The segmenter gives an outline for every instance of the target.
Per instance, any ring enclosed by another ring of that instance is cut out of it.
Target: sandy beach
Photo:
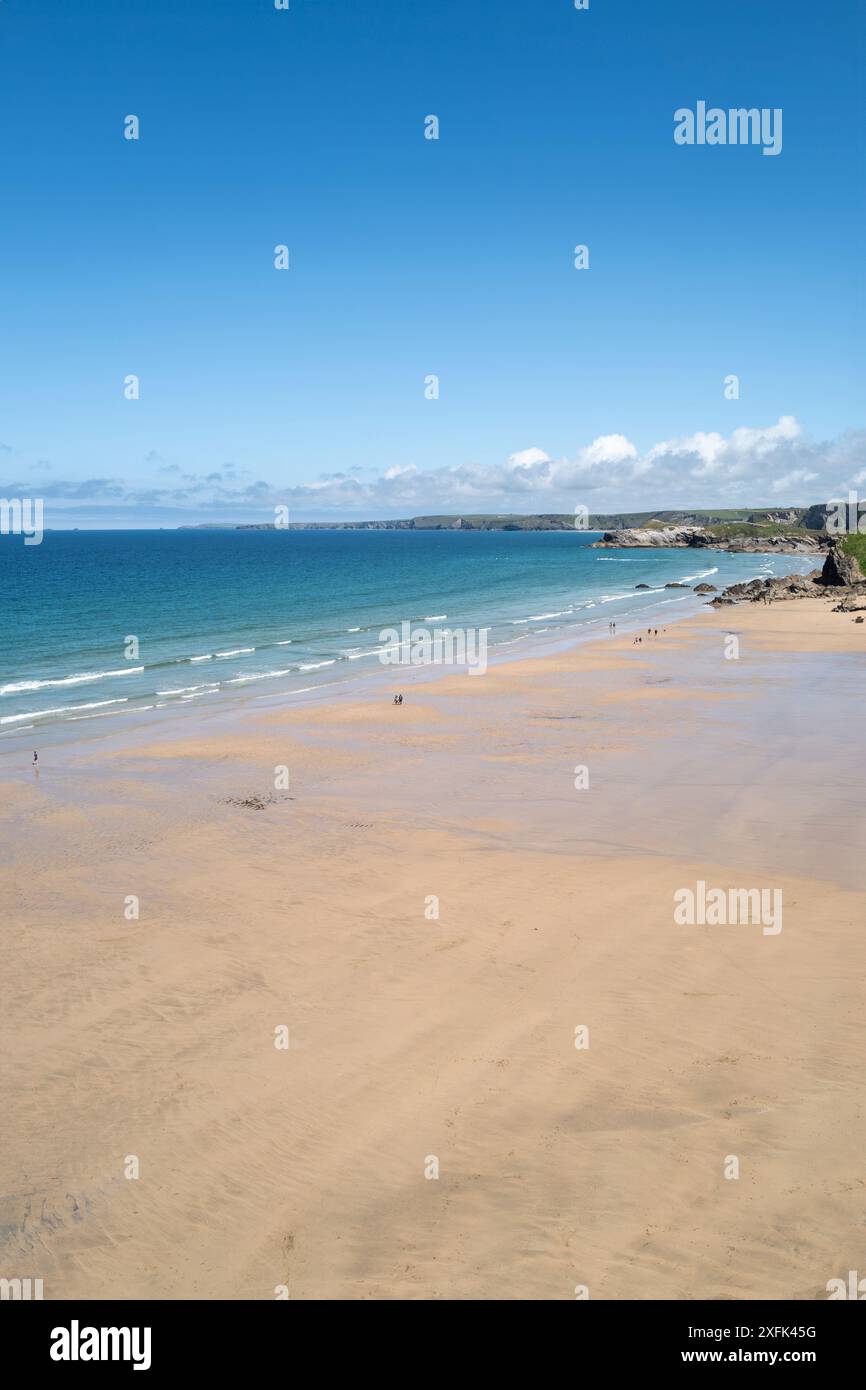
[[[862,708],[866,628],[819,599],[703,612],[635,645],[631,635],[600,639],[560,654],[412,685],[402,708],[381,697],[263,713],[228,726],[203,717],[196,735],[145,732],[54,750],[37,778],[24,766],[5,782],[2,809],[4,933],[0,1264],[44,1281],[45,1299],[574,1299],[817,1299],[830,1279],[866,1267],[862,1005],[866,968]],[[781,891],[784,924],[682,925],[674,920],[674,894],[698,885]]]

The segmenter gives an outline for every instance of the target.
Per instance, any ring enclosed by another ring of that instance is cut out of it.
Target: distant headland
[[[347,521],[292,521],[285,525],[269,522],[232,522],[206,523],[178,528],[184,530],[244,530],[265,531],[279,529],[301,530],[500,531],[571,531],[575,529],[603,532],[633,530],[656,531],[675,527],[710,528],[735,528],[738,534],[760,537],[794,531],[819,535],[824,529],[829,507],[825,504],[815,504],[809,507],[669,510],[582,515],[578,521],[573,513],[425,515],[402,519]]]

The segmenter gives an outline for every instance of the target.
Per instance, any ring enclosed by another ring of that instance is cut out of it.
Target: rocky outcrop
[[[839,542],[832,543],[821,573],[821,582],[826,585],[835,587],[855,585],[864,580],[858,561],[852,556],[845,554]]]
[[[791,508],[778,511],[769,511],[750,514],[748,520],[753,523],[764,523],[768,522],[776,524],[793,526],[806,523],[801,521],[801,512],[797,509]]]
[[[717,586],[703,582],[694,587],[694,592],[698,594],[705,594],[717,592]]]
[[[787,600],[816,595],[816,587],[820,582],[820,572],[815,570],[806,575],[798,574],[778,577],[758,578],[728,586],[721,595],[710,601],[713,607],[727,606],[732,603],[747,601],[756,602]]]
[[[645,528],[627,529],[604,532],[602,539],[593,543],[594,547],[640,548],[681,547],[707,545],[707,534],[706,528],[694,526],[672,526],[655,529]]]
[[[669,582],[664,585],[664,589],[688,589],[691,587],[685,583],[675,582]]]
[[[747,536],[733,537],[726,541],[716,544],[714,548],[726,550],[732,553],[753,553],[820,554],[827,550],[829,538],[787,533],[761,537]]]
[[[782,533],[762,536],[745,534],[725,537],[716,535],[702,526],[671,526],[669,527],[624,529],[604,532],[602,539],[592,543],[595,548],[709,548],[736,553],[823,553],[829,545],[829,537],[814,536],[803,533]]]
[[[743,602],[770,602],[820,596],[831,597],[840,600],[833,605],[833,612],[846,613],[866,613],[866,580],[857,568],[857,581],[843,586],[837,579],[825,580],[826,564],[823,571],[815,570],[805,575],[797,574],[780,577],[760,578],[731,585],[710,601],[712,606],[721,607]],[[851,573],[846,566],[843,570],[831,569],[832,574]],[[853,621],[863,621],[859,617]]]

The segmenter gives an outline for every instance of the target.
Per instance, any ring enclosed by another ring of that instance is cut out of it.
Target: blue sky
[[[0,9],[0,157],[3,173],[3,362],[0,377],[0,484],[45,499],[50,524],[174,524],[179,520],[270,518],[281,501],[299,518],[453,512],[814,501],[866,474],[863,438],[863,101],[864,7],[848,0],[735,0],[720,6],[685,0],[592,0],[586,12],[565,0],[293,0],[287,13],[268,0],[150,0],[140,3],[5,0]],[[783,108],[783,153],[766,158],[758,147],[677,147],[672,113],[701,99],[720,107]],[[275,244],[290,246],[291,269],[273,269]],[[590,269],[573,269],[575,244],[590,246]],[[128,113],[141,119],[140,141],[122,138]],[[140,400],[123,398],[127,373],[140,376]],[[440,140],[424,140],[426,115],[440,117]],[[441,398],[425,400],[424,377],[437,374]],[[740,376],[739,400],[724,399],[727,374]]]

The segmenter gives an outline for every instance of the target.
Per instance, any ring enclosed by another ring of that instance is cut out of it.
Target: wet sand
[[[3,784],[4,932],[0,1275],[44,1278],[45,1298],[274,1298],[284,1286],[292,1299],[569,1299],[584,1285],[592,1298],[815,1298],[866,1260],[862,1003],[866,966],[862,706],[866,628],[821,600],[709,611],[635,647],[629,634],[548,657],[413,685],[402,707],[371,699],[295,711],[266,710],[247,723],[202,719],[199,734],[137,734],[54,751],[37,779],[24,767]],[[771,937],[758,925],[682,926],[673,921],[674,892],[701,881],[724,888],[781,888],[785,925]],[[724,657],[728,633],[739,637],[738,659]],[[290,771],[288,791],[273,785],[280,766]]]

